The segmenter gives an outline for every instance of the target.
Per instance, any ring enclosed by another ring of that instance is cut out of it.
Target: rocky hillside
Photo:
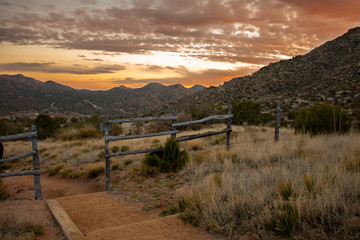
[[[147,112],[162,105],[178,99],[185,96],[189,96],[205,88],[197,85],[189,90],[181,85],[164,86],[158,83],[150,83],[142,88],[134,89],[121,86],[105,91],[100,91],[78,90],[51,81],[43,82],[21,75],[0,75],[0,115],[6,115],[12,113],[21,111],[34,112],[59,112],[64,113],[69,112],[89,115],[94,114],[122,115],[126,116],[139,114]]]
[[[251,100],[260,103],[265,111],[274,109],[274,103],[278,100],[282,100],[282,110],[285,112],[316,103],[321,103],[325,102],[339,104],[349,109],[354,108],[360,100],[360,27],[351,29],[345,34],[314,49],[306,55],[293,57],[292,59],[272,63],[249,76],[235,78],[216,88],[210,88],[200,92],[190,97],[177,102],[177,103],[170,106],[175,106],[178,110],[183,109],[190,104],[202,104],[207,103],[224,104],[229,102],[245,100]],[[168,105],[167,111],[171,110]]]

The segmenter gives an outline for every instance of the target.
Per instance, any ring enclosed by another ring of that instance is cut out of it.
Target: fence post
[[[278,142],[279,140],[279,136],[280,120],[280,99],[277,103],[276,113],[276,117],[275,132],[275,141]]]
[[[106,185],[105,187],[107,192],[109,190],[110,180],[110,167],[109,150],[109,142],[107,139],[109,135],[108,124],[108,118],[109,117],[105,116],[104,121],[104,126],[105,144],[105,160],[106,178]]]
[[[226,149],[229,150],[230,148],[230,141],[231,125],[231,118],[227,119],[227,124],[226,139]],[[227,114],[230,115],[231,115],[231,113],[232,107],[230,103],[228,106],[228,110]]]
[[[171,124],[172,131],[175,131],[176,129],[173,125],[174,124],[176,123],[176,120],[172,120],[172,125]],[[171,138],[176,139],[176,133],[172,133],[174,134],[171,134]],[[177,116],[177,111],[175,111],[177,110],[173,111],[173,116]]]
[[[31,138],[32,143],[33,157],[33,169],[35,170],[39,170],[39,158],[37,146],[37,135]],[[38,174],[34,174],[34,181],[35,195],[35,199],[37,199],[41,197],[42,195],[41,191],[40,178],[40,173],[36,173]],[[36,126],[32,124],[31,129],[32,132],[36,132]]]

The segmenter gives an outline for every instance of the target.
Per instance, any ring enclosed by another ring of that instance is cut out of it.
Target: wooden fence
[[[16,140],[25,139],[31,139],[32,145],[32,151],[24,154],[0,160],[0,164],[14,161],[22,159],[28,157],[32,156],[33,158],[33,170],[22,171],[16,172],[0,173],[0,178],[16,176],[34,175],[35,196],[35,200],[41,197],[40,175],[39,162],[39,158],[37,146],[37,134],[36,127],[37,126],[33,125],[30,132],[20,134],[4,136],[0,136],[0,142],[12,141]]]
[[[215,115],[204,118],[199,120],[177,123],[178,117],[174,111],[173,116],[165,117],[156,117],[134,118],[125,119],[109,120],[105,117],[103,128],[104,126],[105,144],[105,154],[106,184],[106,191],[110,190],[109,189],[110,181],[110,158],[113,157],[128,155],[133,154],[137,154],[162,151],[162,148],[155,148],[121,152],[109,153],[109,142],[112,141],[125,140],[143,138],[147,138],[151,137],[169,135],[174,138],[179,142],[188,141],[194,139],[226,133],[227,138],[226,143],[226,147],[229,151],[230,145],[231,121],[232,116],[231,111],[231,104],[228,109],[227,115]],[[147,134],[134,135],[114,136],[109,136],[109,131],[111,124],[133,122],[144,122],[146,121],[171,121],[171,131],[167,131]],[[212,131],[204,133],[178,137],[177,139],[176,134],[180,132],[176,128],[184,127],[192,125],[197,124],[203,123],[212,120],[227,120],[227,128],[223,130],[214,132]]]

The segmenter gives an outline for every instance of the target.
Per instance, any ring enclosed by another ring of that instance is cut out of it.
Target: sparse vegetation
[[[262,131],[250,133],[246,132],[235,137],[239,145],[233,147],[227,155],[223,149],[218,149],[214,146],[201,161],[197,161],[199,153],[194,154],[192,160],[182,172],[191,182],[191,187],[181,193],[178,198],[178,204],[182,212],[181,217],[185,221],[231,237],[239,236],[247,232],[260,239],[277,239],[277,235],[302,239],[307,235],[319,239],[358,239],[360,235],[360,211],[358,207],[360,192],[360,177],[356,169],[360,147],[359,134],[340,136],[335,135],[314,137],[298,135],[279,142],[275,145],[272,140],[252,142],[244,139],[253,138],[252,134],[261,135],[266,140],[269,133]],[[285,135],[286,130],[280,131]]]
[[[142,171],[143,173],[151,175],[155,175],[159,172],[164,172],[177,171],[181,169],[189,159],[189,156],[186,150],[181,150],[178,142],[173,138],[169,138],[166,142],[164,147],[162,147],[162,152],[148,153],[143,161],[142,166],[143,164]]]
[[[0,213],[0,239],[6,240],[19,239],[34,239],[44,234],[44,226],[39,225],[26,220],[21,217],[22,216],[15,215],[3,209]]]
[[[100,174],[104,172],[104,167],[95,167],[97,168],[90,169],[87,173],[87,177],[90,178],[95,178],[99,176]]]
[[[57,174],[58,172],[59,174],[59,171],[64,167],[61,165],[59,165],[49,170],[48,175],[49,176],[53,176]]]
[[[322,134],[339,133],[348,133],[352,125],[352,119],[349,115],[347,111],[342,109],[340,106],[336,105],[324,104],[319,105],[315,105],[310,108],[304,108],[298,111],[295,118],[294,123],[294,127],[297,133],[303,132],[307,132],[313,135]]]

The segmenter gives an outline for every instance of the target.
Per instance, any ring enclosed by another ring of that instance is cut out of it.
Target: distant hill
[[[121,86],[105,91],[78,90],[52,81],[43,82],[18,74],[20,75],[0,75],[0,114],[5,115],[19,111],[52,112],[64,113],[69,112],[89,115],[94,114],[123,115],[135,115],[145,113],[164,104],[174,101],[185,96],[189,96],[203,89],[204,87],[198,86],[188,89],[179,84],[175,85],[167,86],[157,83],[151,83],[141,88],[134,89]]]
[[[262,68],[250,76],[238,77],[231,80],[218,87],[208,88],[191,96],[164,107],[161,111],[171,111],[173,107],[178,110],[185,109],[190,105],[197,104],[224,104],[236,101],[249,100],[260,103],[264,111],[269,111],[275,109],[274,105],[277,100],[281,100],[283,113],[316,103],[322,103],[326,102],[340,105],[356,113],[360,107],[360,27],[351,29],[345,34],[314,49],[307,54],[289,59],[270,64]]]

